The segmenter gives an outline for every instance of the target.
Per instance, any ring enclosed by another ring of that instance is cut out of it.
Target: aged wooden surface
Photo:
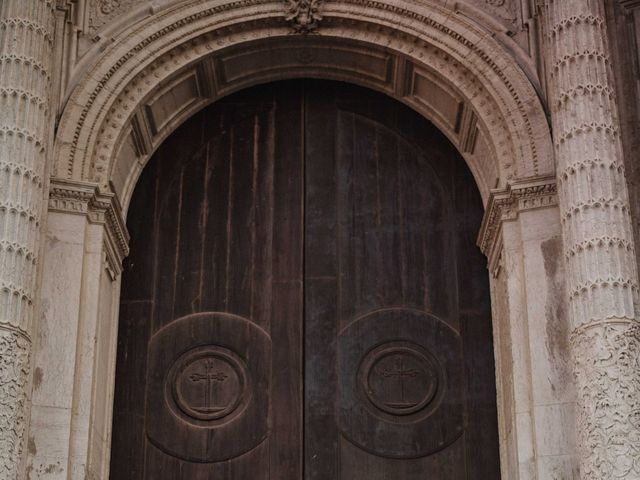
[[[462,159],[430,124],[405,107],[378,94],[344,84],[300,81],[262,86],[224,99],[191,119],[163,144],[141,177],[128,218],[133,241],[123,278],[111,478],[116,479],[156,479],[193,478],[306,480],[349,479],[499,479],[494,373],[488,284],[484,260],[473,244],[482,213],[479,195]]]

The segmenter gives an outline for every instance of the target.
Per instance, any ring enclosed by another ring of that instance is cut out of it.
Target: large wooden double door
[[[474,244],[483,209],[475,185],[461,158],[434,127],[409,109],[379,94],[344,84],[302,81],[261,86],[224,99],[192,118],[165,142],[143,173],[133,198],[128,223],[132,239],[122,284],[111,471],[111,479],[390,480],[496,480],[499,476],[491,319],[485,262]]]

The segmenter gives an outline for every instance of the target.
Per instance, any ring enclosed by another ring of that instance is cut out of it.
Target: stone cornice
[[[503,222],[517,219],[519,213],[524,211],[554,206],[558,205],[556,181],[555,177],[547,176],[520,180],[511,183],[505,188],[491,191],[478,237],[477,243],[481,250],[488,258],[489,269],[495,276],[499,269],[499,263],[502,250],[502,242],[501,231]]]
[[[129,236],[119,202],[115,194],[110,191],[106,191],[95,184],[84,182],[72,181],[64,179],[52,179],[49,196],[49,211],[68,213],[86,216],[90,223],[103,225],[105,229],[105,240],[104,244],[108,270],[113,280],[120,274],[122,262],[129,252]]]

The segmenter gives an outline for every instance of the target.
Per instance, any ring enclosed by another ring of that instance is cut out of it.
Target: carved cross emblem
[[[220,383],[224,382],[228,377],[224,372],[213,372],[214,364],[212,359],[207,359],[204,364],[205,371],[202,373],[195,373],[190,375],[190,380],[195,383],[204,382],[205,386],[204,399],[204,407],[193,408],[203,413],[209,413],[218,411],[223,409],[226,407],[212,405],[214,402],[212,398],[212,388],[217,382]]]
[[[395,409],[405,409],[414,407],[420,402],[412,398],[410,401],[408,397],[414,397],[416,396],[414,391],[416,387],[410,384],[414,384],[422,372],[417,368],[412,368],[406,365],[407,361],[406,355],[395,355],[392,361],[382,362],[378,365],[377,372],[379,376],[387,382],[395,378],[394,386],[398,389],[394,391],[395,400],[387,398],[384,404]]]

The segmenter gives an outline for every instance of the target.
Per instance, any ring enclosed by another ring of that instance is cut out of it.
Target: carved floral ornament
[[[322,4],[322,0],[286,0],[287,4],[286,15],[286,20],[291,23],[295,33],[299,33],[303,34],[310,33],[316,30],[322,18],[320,11]]]
[[[120,0],[99,0],[99,8],[101,13],[107,15],[112,13],[119,8],[120,8],[121,4]]]

